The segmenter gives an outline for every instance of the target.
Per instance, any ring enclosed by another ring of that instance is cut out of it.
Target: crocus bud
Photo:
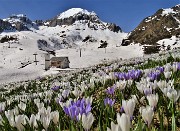
[[[124,112],[121,116],[119,115],[121,114],[117,113],[117,120],[119,127],[120,125],[121,131],[130,131],[130,118],[128,114],[127,116]]]
[[[94,117],[92,113],[90,111],[87,115],[83,114],[82,117],[82,125],[85,130],[89,130],[91,127],[94,121]]]
[[[26,104],[22,102],[21,101],[18,105],[18,106],[21,110],[25,111],[26,107]]]
[[[148,99],[149,105],[153,108],[155,108],[158,102],[158,94],[151,94],[147,96],[147,101]]]
[[[140,112],[142,116],[143,119],[148,126],[149,128],[151,123],[151,122],[153,118],[154,114],[153,110],[151,106],[146,106],[146,108],[142,107],[140,108]]]

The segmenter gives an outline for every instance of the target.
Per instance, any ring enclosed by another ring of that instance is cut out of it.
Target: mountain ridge
[[[139,43],[143,45],[145,44],[152,45],[156,45],[158,41],[167,38],[172,38],[170,37],[175,36],[179,37],[180,33],[180,5],[176,5],[176,6],[166,9],[160,9],[154,14],[148,17],[144,18],[141,22],[134,30],[130,32],[127,38],[122,41],[122,45],[128,45],[131,43]]]

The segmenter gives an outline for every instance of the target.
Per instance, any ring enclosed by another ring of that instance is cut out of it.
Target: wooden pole
[[[38,62],[36,57],[37,55],[38,54],[33,54],[35,57],[35,61],[34,61],[36,64],[37,66],[37,62]]]
[[[80,58],[81,56],[81,47],[80,49]]]

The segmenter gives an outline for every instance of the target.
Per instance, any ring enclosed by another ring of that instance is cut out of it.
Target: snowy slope
[[[167,49],[169,45],[170,49],[172,49],[179,48],[180,46],[180,38],[176,37],[177,36],[173,36],[170,38],[163,39],[157,42],[159,44],[163,46],[165,50],[166,49]],[[163,49],[162,48],[162,50],[163,50]]]
[[[2,37],[5,35],[15,35],[18,37],[19,41],[15,43],[11,43],[11,45],[9,49],[8,47],[8,43],[1,43],[0,46],[0,83],[8,82],[25,80],[34,79],[40,76],[41,76],[53,73],[57,73],[57,71],[47,71],[47,73],[44,69],[44,54],[45,52],[38,49],[37,44],[37,40],[39,39],[43,39],[47,41],[49,42],[47,43],[54,44],[50,42],[48,37],[34,32],[26,31],[20,31],[22,32],[6,33],[2,33],[0,37]],[[70,68],[82,68],[91,66],[97,64],[101,63],[104,61],[109,61],[118,59],[123,58],[129,58],[141,56],[143,55],[141,47],[136,45],[131,46],[127,47],[116,47],[116,44],[120,44],[115,40],[117,39],[111,39],[107,41],[111,44],[106,48],[106,54],[104,48],[96,48],[98,47],[98,43],[94,43],[88,42],[84,44],[79,43],[79,46],[76,48],[56,50],[57,56],[68,56],[70,61]],[[109,32],[104,33],[103,35],[102,31],[98,36],[98,37],[105,38],[104,34],[109,33],[109,38],[113,37],[111,33]],[[38,62],[37,65],[34,62],[34,53],[38,54],[37,57]],[[82,48],[82,57],[79,57],[79,47]],[[22,68],[20,67],[27,64],[28,65]],[[99,33],[95,34],[96,35]],[[128,52],[130,51],[131,53]]]
[[[26,80],[30,79],[35,78],[43,74],[44,70],[44,52],[38,49],[37,44],[37,40],[43,37],[41,37],[41,36],[29,31],[22,31],[22,32],[2,33],[0,37],[2,37],[5,35],[15,35],[18,37],[19,41],[15,42],[10,42],[10,48],[8,48],[9,44],[7,43],[1,43],[0,46],[0,82],[14,81],[21,80]],[[35,65],[34,61],[35,59],[33,54],[37,53],[38,66]],[[23,68],[21,68],[25,65],[28,65]],[[42,38],[45,39],[45,37]]]
[[[81,24],[77,22],[71,26],[62,26],[50,27],[44,26],[38,27],[41,29],[36,32],[38,33],[48,37],[58,39],[59,43],[63,43],[63,41],[65,41],[69,44],[63,44],[58,48],[68,48],[73,47],[75,48],[81,46],[79,45],[87,44],[86,42],[82,42],[85,37],[90,36],[96,40],[97,41],[95,45],[99,47],[100,46],[100,42],[101,40],[106,41],[110,44],[107,46],[113,46],[120,45],[120,44],[122,40],[127,34],[128,33],[116,33],[109,30],[108,29],[104,30],[92,30],[86,25]]]

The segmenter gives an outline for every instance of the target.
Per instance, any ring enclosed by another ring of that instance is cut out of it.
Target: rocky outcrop
[[[108,23],[108,26],[107,26],[109,30],[110,30],[114,32],[120,32],[118,31],[122,32],[122,29],[120,27],[113,23]]]
[[[2,30],[12,29],[12,27],[10,23],[2,20],[0,18],[0,32],[4,31]]]
[[[33,22],[25,15],[21,14],[17,15],[12,15],[9,17],[3,20],[5,22],[9,22],[16,30],[20,31],[27,30],[31,30],[32,28],[37,29],[38,29],[38,26]]]
[[[157,44],[156,42],[162,39],[169,38],[173,36],[175,36],[179,37],[180,35],[180,5],[178,5],[169,9],[162,9],[158,10],[155,14],[144,19],[129,35],[128,38],[127,38],[122,41],[122,45],[127,45],[133,42],[136,43],[152,45],[156,45]]]
[[[27,27],[27,26],[20,22],[16,22],[18,23],[15,23],[15,26],[16,30],[20,31],[29,30]]]
[[[50,27],[54,27],[58,25],[60,26],[65,25],[72,25],[76,22],[79,21],[83,24],[87,24],[90,29],[95,30],[101,29],[105,30],[103,29],[108,29],[114,32],[122,32],[121,28],[115,24],[111,23],[106,23],[101,21],[97,15],[93,12],[89,12],[86,10],[84,10],[82,8],[81,12],[78,12],[78,13],[71,16],[66,17],[60,17],[58,16],[53,19],[49,21],[49,25]],[[67,14],[65,13],[70,11],[69,10],[67,11],[62,13],[63,14]],[[71,9],[70,10],[75,10],[75,8]],[[83,11],[84,11],[86,12],[84,13]],[[61,14],[59,15],[61,16]]]
[[[91,15],[81,14],[77,14],[79,15],[71,16],[69,18],[59,19],[55,18],[50,22],[49,26],[53,26],[52,27],[59,25],[71,25],[77,21],[84,20],[86,20],[88,22],[89,21],[95,23],[100,23],[100,21],[99,21],[97,16]]]

